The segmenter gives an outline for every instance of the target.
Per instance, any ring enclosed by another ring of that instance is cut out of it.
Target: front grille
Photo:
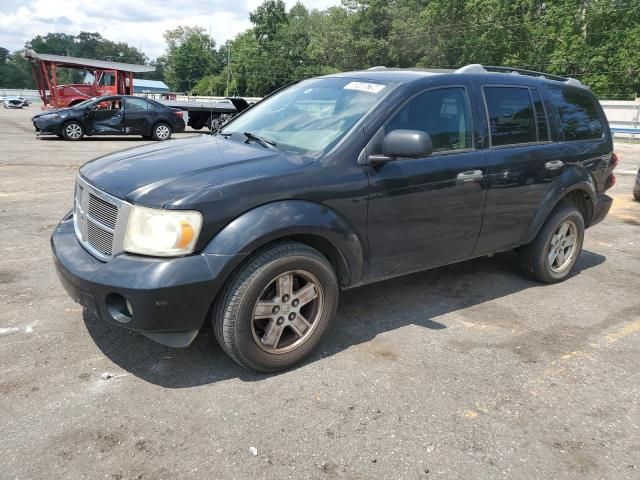
[[[87,220],[87,237],[89,245],[107,257],[112,255],[113,242],[113,233],[106,231],[97,224],[90,220]]]
[[[88,212],[89,216],[97,221],[101,224],[111,229],[115,229],[118,212],[118,208],[114,205],[107,202],[90,193],[89,195]]]
[[[99,190],[78,177],[75,191],[74,214],[74,222],[77,238],[86,249],[95,256],[106,261],[115,253],[119,252],[119,245],[117,245],[118,233],[122,228],[120,224],[123,214],[127,212],[126,203]]]

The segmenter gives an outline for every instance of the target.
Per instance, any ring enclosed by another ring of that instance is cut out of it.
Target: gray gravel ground
[[[29,119],[36,107],[20,111],[0,109],[0,247],[0,478],[215,479],[293,478],[406,479],[459,478],[640,478],[640,204],[631,199],[633,175],[640,164],[640,144],[617,144],[621,157],[613,209],[606,221],[589,231],[575,275],[562,284],[546,287],[523,278],[515,271],[512,253],[475,260],[343,292],[337,322],[319,351],[304,366],[279,375],[263,376],[240,369],[222,353],[208,328],[186,350],[162,347],[141,336],[83,316],[82,310],[67,297],[55,276],[48,241],[52,228],[71,206],[74,173],[80,164],[101,154],[146,143],[136,138],[90,139],[75,144],[54,139],[35,140]]]

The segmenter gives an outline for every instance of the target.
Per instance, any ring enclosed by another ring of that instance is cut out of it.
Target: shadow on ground
[[[419,325],[436,332],[447,327],[434,319],[451,312],[473,306],[530,288],[554,288],[527,279],[516,271],[514,253],[506,253],[490,258],[485,257],[436,269],[405,276],[342,292],[338,314],[330,333],[307,363],[335,354],[354,345],[370,341],[379,334],[410,324]],[[85,323],[90,334],[103,353],[119,366],[144,380],[168,388],[184,388],[207,384],[231,378],[253,381],[264,379],[266,375],[250,372],[235,364],[217,344],[208,321],[192,345],[184,349],[176,349],[160,345],[139,334],[108,324],[85,313]],[[588,251],[583,251],[572,276],[605,262],[605,257]]]

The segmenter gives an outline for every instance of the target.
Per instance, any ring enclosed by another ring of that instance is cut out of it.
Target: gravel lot
[[[585,247],[574,276],[560,285],[544,286],[522,278],[514,268],[512,253],[479,259],[344,292],[332,332],[311,360],[293,371],[267,377],[244,371],[225,356],[207,328],[188,349],[170,349],[140,336],[87,317],[66,295],[55,276],[48,240],[55,223],[70,209],[75,171],[83,162],[102,154],[147,143],[137,138],[90,139],[77,143],[35,138],[30,118],[38,109],[32,106],[24,110],[0,110],[0,250],[0,478],[215,479],[293,478],[406,479],[457,478],[640,478],[640,204],[631,198],[634,174],[640,164],[640,144],[617,143],[616,148],[621,156],[613,210],[605,221],[587,232]]]

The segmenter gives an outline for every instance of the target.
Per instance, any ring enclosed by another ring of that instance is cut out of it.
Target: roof
[[[395,69],[391,68],[381,69],[376,69],[374,70],[351,71],[326,75],[328,77],[333,77],[356,78],[361,79],[376,80],[384,82],[401,82],[399,83],[409,82],[430,76],[441,74],[445,72],[438,72],[425,70],[411,69]]]
[[[136,78],[134,81],[134,90],[139,88],[144,89],[149,89],[164,90],[168,92],[170,90],[168,86],[162,81],[154,80],[140,79]]]
[[[486,76],[493,79],[502,78],[508,78],[510,83],[522,81],[524,84],[528,80],[557,83],[579,87],[588,88],[577,79],[511,67],[484,66],[477,64],[471,64],[456,70],[419,68],[389,68],[381,66],[361,71],[353,71],[327,75],[329,77],[338,77],[364,79],[375,81],[405,83],[425,78],[431,76],[464,74],[478,76]]]
[[[91,67],[101,69],[108,69],[128,72],[139,73],[151,72],[155,71],[155,66],[134,64],[119,62],[107,61],[67,56],[47,54],[42,54],[28,49],[24,54],[25,58],[32,60],[36,60],[54,62],[68,67],[83,68]]]

